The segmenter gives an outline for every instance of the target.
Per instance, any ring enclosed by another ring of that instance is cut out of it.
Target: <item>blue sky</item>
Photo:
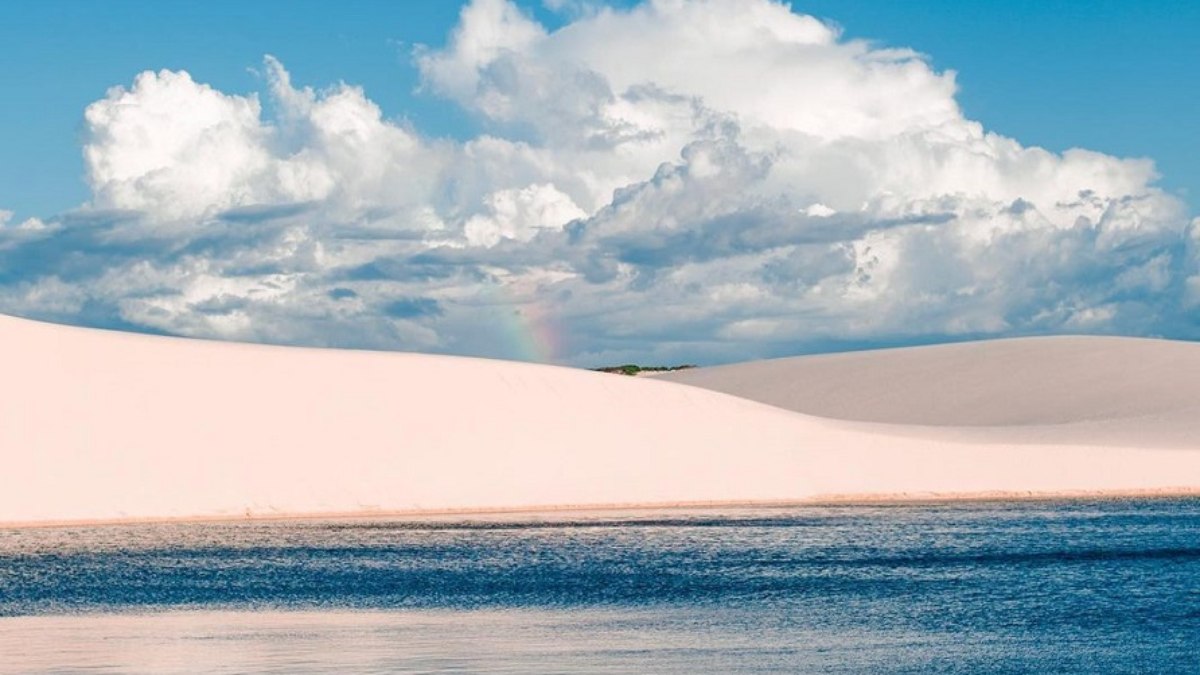
[[[1077,332],[1200,337],[1200,225],[1200,133],[1200,4],[1165,0],[1142,2],[816,0],[785,5],[769,0],[659,0],[652,4],[579,0],[239,3],[114,1],[0,3],[0,84],[9,95],[0,110],[0,311],[72,323],[235,340],[461,353],[591,365],[627,360],[713,362],[843,348],[1013,335]]]
[[[225,91],[250,92],[261,87],[254,73],[265,53],[281,57],[298,80],[320,86],[343,80],[363,86],[389,116],[407,118],[428,134],[468,137],[477,127],[471,117],[446,101],[417,93],[419,78],[410,53],[415,44],[440,45],[454,25],[460,6],[447,0],[360,1],[336,5],[319,0],[273,3],[112,0],[105,2],[10,2],[0,4],[0,39],[7,64],[0,68],[0,87],[11,94],[0,113],[0,205],[22,216],[47,215],[76,206],[87,197],[80,157],[80,124],[83,107],[144,69],[183,69]],[[968,117],[982,121],[992,130],[1056,151],[1082,146],[1116,155],[1154,158],[1166,189],[1183,195],[1195,214],[1200,203],[1200,39],[1200,3],[1183,0],[983,0],[965,3],[947,0],[814,0],[792,3],[793,9],[837,21],[850,36],[923,51],[937,68],[958,70],[961,102]],[[564,18],[533,1],[520,3],[552,27]]]

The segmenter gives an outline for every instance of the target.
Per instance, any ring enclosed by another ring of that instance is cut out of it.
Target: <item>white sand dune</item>
[[[1006,441],[1200,448],[1200,344],[1165,340],[1112,337],[1062,336],[995,340],[776,359],[668,373],[659,379],[720,391],[805,414],[829,418],[898,425],[894,433],[935,435],[988,442]]]
[[[983,494],[1173,492],[1200,489],[1200,449],[969,442],[893,435],[887,426],[822,419],[676,383],[509,362],[406,354],[284,348],[157,337],[74,328],[0,317],[0,454],[0,522],[11,524],[151,518],[402,512],[461,509],[810,500],[829,498],[965,496]]]

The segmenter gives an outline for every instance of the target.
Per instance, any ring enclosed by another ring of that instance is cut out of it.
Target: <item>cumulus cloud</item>
[[[46,223],[39,218],[35,217],[28,218],[16,224],[11,223],[14,213],[11,211],[0,209],[0,230],[7,227],[22,230],[31,230],[42,229],[46,227]]]
[[[275,58],[267,56],[264,67],[279,117],[273,124],[264,120],[258,96],[227,95],[194,81],[187,72],[142,72],[130,88],[116,87],[85,110],[87,141],[83,150],[94,208],[138,211],[158,221],[203,221],[206,217],[238,207],[318,202],[339,213],[367,206],[398,208],[428,204],[441,161],[436,148],[422,142],[414,133],[383,120],[380,109],[358,88],[343,84],[318,94],[310,88],[293,89],[288,72]]]
[[[208,210],[264,199],[268,195],[256,194],[251,179],[268,168],[270,158],[263,148],[265,131],[260,124],[261,107],[256,97],[229,96],[196,82],[184,71],[139,74],[130,90],[122,87],[111,88],[105,98],[90,105],[84,115],[89,140],[83,151],[95,205],[101,208],[142,210],[161,217],[174,218],[202,215]]]
[[[487,213],[474,216],[467,220],[464,227],[464,232],[468,245],[494,246],[504,239],[528,241],[541,231],[560,231],[568,222],[582,218],[587,215],[566,195],[548,183],[531,185],[522,189],[510,189],[493,193],[486,198]]]
[[[295,85],[283,64],[266,57],[262,97],[222,93],[180,71],[145,72],[86,108],[84,157],[93,198],[71,214],[14,228],[0,212],[0,309],[58,320],[226,339],[530,357],[582,364],[632,360],[719,361],[865,344],[1051,332],[1107,332],[1193,336],[1200,334],[1199,226],[1187,219],[1183,204],[1156,188],[1153,163],[1076,149],[1058,155],[993,133],[963,115],[955,99],[955,72],[936,72],[922,55],[843,38],[838,28],[771,0],[653,0],[624,11],[588,2],[546,2],[572,20],[551,32],[508,0],[473,0],[442,47],[419,47],[413,55],[425,92],[475,114],[483,131],[465,142],[436,140],[387,117],[362,89],[345,83],[323,88]]]

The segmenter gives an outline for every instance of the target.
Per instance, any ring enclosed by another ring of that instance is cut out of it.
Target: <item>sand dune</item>
[[[967,439],[1200,448],[1200,343],[1116,337],[1063,336],[996,340],[777,359],[667,373],[661,379],[719,391],[814,416],[913,427],[895,433],[938,434]]]
[[[1057,445],[990,444],[905,437],[877,425],[821,419],[689,386],[563,368],[453,357],[254,346],[97,331],[0,317],[0,453],[0,522],[13,524],[57,521],[293,514],[367,513],[592,505],[783,501],[841,498],[1070,492],[1175,491],[1200,488],[1200,451]]]

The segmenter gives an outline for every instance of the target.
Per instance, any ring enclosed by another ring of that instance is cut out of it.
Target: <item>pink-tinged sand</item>
[[[1200,448],[1200,344],[1191,342],[1100,336],[1056,336],[994,340],[775,359],[666,373],[660,379],[716,390],[814,416],[879,424],[892,432],[983,442],[1038,442],[1193,449]]]
[[[6,384],[0,391],[0,521],[6,524],[292,515],[400,514],[630,505],[768,503],[1054,495],[1179,494],[1200,493],[1200,443],[1097,443],[1058,438],[1051,443],[910,433],[903,425],[824,419],[656,378],[632,378],[572,369],[488,360],[408,354],[269,347],[95,331],[0,317],[0,363]]]

